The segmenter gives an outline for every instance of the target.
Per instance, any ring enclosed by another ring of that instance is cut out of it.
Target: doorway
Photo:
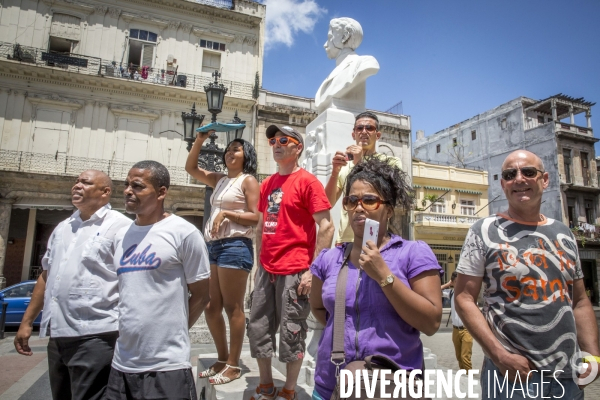
[[[581,260],[581,265],[584,278],[583,277],[586,294],[588,294],[593,305],[598,305],[599,296],[598,295],[598,288],[597,281],[598,283],[596,264],[596,260]]]

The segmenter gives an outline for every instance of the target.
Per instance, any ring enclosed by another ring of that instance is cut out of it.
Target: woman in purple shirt
[[[349,222],[354,232],[354,241],[348,264],[344,349],[347,363],[375,354],[387,356],[407,371],[421,368],[423,364],[423,348],[419,337],[421,331],[432,336],[439,328],[442,312],[440,281],[441,269],[433,253],[426,243],[418,241],[409,241],[388,232],[388,221],[393,215],[395,206],[409,210],[412,201],[411,192],[406,174],[385,161],[373,157],[355,166],[347,178],[343,208],[348,211]],[[348,244],[322,251],[311,266],[313,277],[310,302],[313,315],[325,326],[318,351],[313,400],[329,400],[336,385],[335,366],[331,361],[333,320],[336,280],[342,264],[345,248]],[[366,246],[362,247],[364,225],[367,218],[378,221],[380,225],[377,244],[369,240]]]

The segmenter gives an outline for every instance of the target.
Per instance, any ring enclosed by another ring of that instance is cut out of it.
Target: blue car
[[[30,302],[31,297],[36,281],[25,281],[1,290],[0,291],[0,305],[3,302],[8,303],[6,321],[6,326],[19,326],[23,317],[24,313]],[[42,316],[41,311],[39,315],[35,320],[33,325],[39,328]]]

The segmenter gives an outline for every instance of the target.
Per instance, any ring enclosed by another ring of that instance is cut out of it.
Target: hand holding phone
[[[367,218],[365,222],[363,237],[362,247],[366,246],[367,241],[373,241],[376,245],[378,242],[378,234],[380,222],[373,220]]]

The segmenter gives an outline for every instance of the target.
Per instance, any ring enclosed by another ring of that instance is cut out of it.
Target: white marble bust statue
[[[328,39],[324,46],[328,58],[336,60],[336,66],[321,85],[316,94],[315,101],[319,113],[330,107],[364,110],[365,102],[365,82],[368,77],[378,73],[379,65],[376,59],[371,56],[360,56],[355,53],[363,38],[362,26],[356,20],[349,18],[337,18],[330,21]]]

